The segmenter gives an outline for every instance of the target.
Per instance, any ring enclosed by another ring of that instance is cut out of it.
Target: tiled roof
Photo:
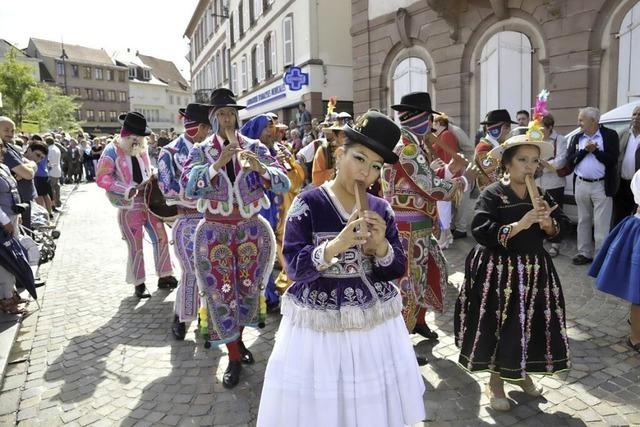
[[[105,50],[92,48],[64,43],[64,50],[67,56],[67,61],[73,62],[114,66],[113,62]],[[44,57],[50,57],[59,58],[62,54],[62,45],[60,42],[31,38],[29,43],[33,43],[40,55]]]
[[[145,65],[151,67],[151,73],[159,80],[167,84],[171,87],[187,90],[189,88],[189,84],[173,62],[146,55],[138,54],[139,57]]]

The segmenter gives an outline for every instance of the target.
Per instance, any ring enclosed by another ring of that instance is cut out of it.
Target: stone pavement
[[[124,284],[126,251],[116,223],[115,211],[95,184],[83,184],[70,198],[67,212],[61,219],[57,254],[51,265],[41,300],[42,308],[25,319],[12,353],[0,396],[0,425],[122,425],[127,426],[186,425],[244,426],[255,424],[263,375],[278,323],[278,316],[272,314],[265,329],[246,331],[246,342],[256,358],[256,364],[245,369],[240,385],[230,392],[221,386],[221,377],[227,362],[225,352],[219,349],[204,349],[202,341],[195,339],[192,326],[185,342],[175,342],[170,332],[174,293],[155,288],[156,277],[150,273],[147,283],[154,296],[141,302],[131,296],[133,288]],[[487,407],[487,399],[483,392],[486,375],[469,375],[456,365],[457,351],[453,343],[453,305],[457,292],[454,285],[461,283],[464,258],[472,246],[472,239],[463,239],[447,251],[452,284],[447,290],[447,308],[444,314],[429,314],[429,320],[442,337],[435,347],[416,341],[418,351],[427,355],[432,362],[421,369],[427,388],[424,398],[428,413],[427,426],[528,425],[640,425],[640,357],[622,344],[627,331],[628,304],[594,291],[591,279],[585,277],[586,267],[572,267],[570,260],[575,244],[569,241],[556,263],[564,287],[574,368],[569,372],[540,380],[545,387],[544,398],[530,398],[508,385],[508,396],[513,399],[514,409],[507,413],[496,413]],[[147,260],[152,260],[150,249],[145,255]]]

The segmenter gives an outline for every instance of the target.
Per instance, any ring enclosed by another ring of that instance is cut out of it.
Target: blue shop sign
[[[247,100],[247,107],[250,109],[273,101],[286,96],[286,88],[285,84],[281,84],[270,89],[264,91],[252,97]]]
[[[300,67],[290,67],[287,71],[284,76],[284,83],[288,86],[290,90],[295,91],[301,90],[303,86],[307,86],[309,83],[309,77],[308,73],[303,73]]]

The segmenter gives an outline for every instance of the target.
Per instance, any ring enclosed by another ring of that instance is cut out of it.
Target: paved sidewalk
[[[278,315],[270,316],[266,329],[247,331],[247,343],[256,358],[256,364],[245,368],[240,386],[230,392],[221,386],[222,372],[227,365],[226,353],[219,349],[204,349],[202,341],[195,341],[192,327],[185,342],[176,342],[170,332],[174,292],[156,290],[152,263],[147,263],[148,286],[154,297],[142,302],[132,297],[133,287],[124,284],[126,249],[116,223],[116,211],[108,203],[102,191],[93,184],[83,184],[71,197],[67,213],[61,219],[60,228],[62,232],[41,299],[42,310],[26,318],[11,355],[11,360],[0,396],[0,425],[121,425],[158,426],[189,425],[242,426],[255,424],[264,371],[278,325]],[[482,390],[486,375],[469,375],[456,365],[457,351],[453,343],[453,304],[458,291],[451,285],[447,290],[445,313],[428,316],[442,338],[434,347],[416,342],[418,351],[427,355],[432,362],[421,369],[427,386],[425,401],[429,416],[427,426],[528,425],[640,425],[640,355],[633,353],[622,344],[627,328],[628,305],[620,300],[595,292],[591,280],[585,278],[586,268],[571,266],[571,241],[556,262],[565,293],[574,368],[571,372],[540,380],[545,387],[544,398],[531,399],[509,385],[509,396],[520,404],[508,413],[497,413],[489,409]],[[473,244],[466,238],[447,251],[452,283],[460,284],[464,258]],[[147,247],[146,260],[152,260],[151,251]]]
[[[2,382],[7,365],[9,361],[10,351],[15,341],[20,329],[24,316],[21,314],[8,314],[0,311],[0,383]],[[71,193],[76,189],[76,185],[61,186],[61,196],[62,206],[60,212],[55,215],[54,222],[56,224],[64,210],[67,201]],[[51,263],[44,263],[38,267],[38,272],[41,278],[46,275]],[[37,305],[34,301],[30,303],[30,312],[36,309]],[[26,290],[22,290],[21,295],[25,298],[30,298]],[[37,290],[38,296],[43,291]]]

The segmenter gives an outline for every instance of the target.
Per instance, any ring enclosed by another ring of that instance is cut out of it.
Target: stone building
[[[127,75],[128,68],[115,65],[105,50],[75,45],[65,44],[53,41],[31,38],[26,49],[26,54],[41,61],[41,80],[62,87],[63,92],[80,100],[81,106],[77,111],[77,117],[85,131],[94,134],[103,134],[116,132],[121,128],[117,119],[118,115],[129,110],[129,83]]]
[[[390,106],[408,91],[425,90],[432,94],[437,110],[445,112],[466,130],[475,130],[487,111],[498,107],[507,108],[513,117],[518,109],[531,109],[538,91],[546,87],[551,93],[549,103],[559,130],[566,131],[576,126],[578,108],[589,105],[600,107],[603,112],[640,98],[640,80],[632,78],[640,73],[640,4],[635,0],[352,0],[352,27],[354,94],[354,111],[360,113],[373,106],[391,114]]]

